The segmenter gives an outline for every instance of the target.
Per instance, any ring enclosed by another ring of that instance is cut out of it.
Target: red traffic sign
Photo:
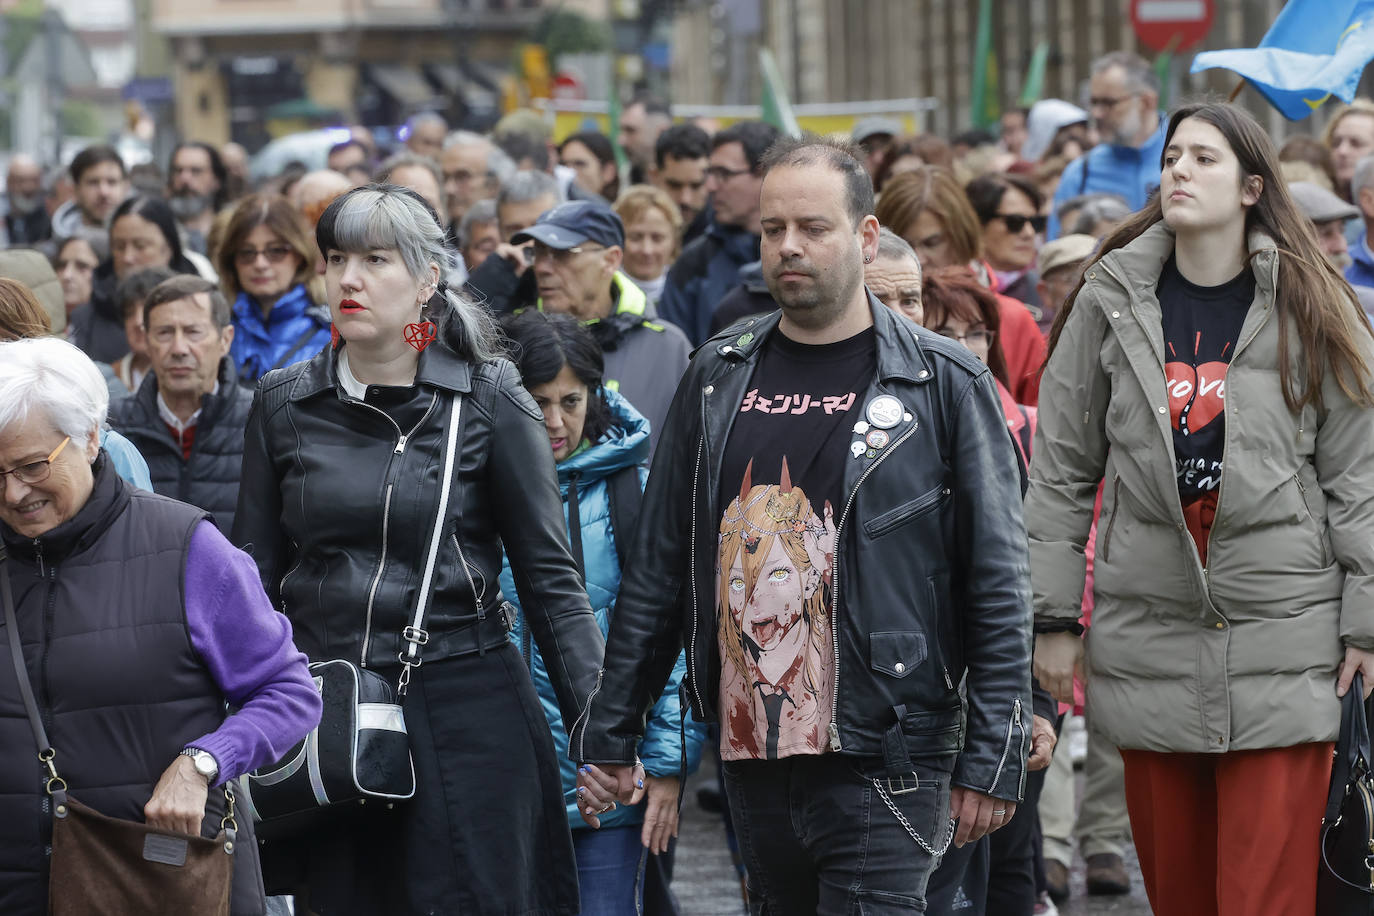
[[[1214,18],[1214,0],[1131,0],[1130,15],[1133,27],[1142,44],[1156,52],[1185,50],[1200,42],[1209,30]]]

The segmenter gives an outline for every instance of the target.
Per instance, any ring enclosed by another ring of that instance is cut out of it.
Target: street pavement
[[[715,783],[715,770],[711,760],[703,760],[701,769],[689,780],[684,802],[677,849],[673,887],[680,903],[683,916],[738,916],[746,912],[742,902],[739,882],[726,845],[721,816],[702,810],[697,804],[696,793],[699,786]],[[1061,916],[1147,916],[1151,913],[1141,882],[1137,863],[1133,851],[1127,859],[1133,882],[1132,894],[1116,897],[1087,897],[1084,890],[1084,866],[1080,857],[1074,864],[1071,885],[1072,896],[1059,910]]]

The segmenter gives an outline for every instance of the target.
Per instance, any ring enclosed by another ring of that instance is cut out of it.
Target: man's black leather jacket
[[[892,442],[873,457],[844,455],[846,498],[836,510],[834,638],[836,696],[828,743],[832,751],[884,758],[891,772],[906,754],[954,772],[953,783],[1008,800],[1021,799],[1031,733],[1029,572],[1018,466],[992,375],[968,350],[899,317],[869,296],[877,343],[877,374],[857,405],[862,408],[884,394],[900,400],[905,415],[889,432]],[[684,644],[689,662],[688,690],[694,715],[701,721],[716,721],[720,670],[715,599],[719,477],[726,441],[764,343],[777,328],[779,312],[743,320],[699,349],[677,392],[655,457],[629,561],[625,564],[601,686],[572,734],[572,756],[590,763],[631,763],[644,719]]]
[[[329,348],[309,361],[271,372],[260,380],[248,421],[238,510],[231,540],[255,557],[267,595],[292,621],[297,645],[313,660],[346,658],[389,675],[399,672],[403,635],[416,606],[435,525],[452,397],[462,396],[455,478],[433,573],[433,596],[424,626],[430,637],[421,650],[424,662],[490,649],[508,640],[499,584],[504,543],[532,633],[546,661],[564,716],[570,721],[581,713],[598,677],[604,644],[568,544],[552,453],[540,412],[509,361],[500,358],[474,367],[437,339],[421,352],[414,387],[386,389],[388,411],[347,396],[338,384],[336,353]]]

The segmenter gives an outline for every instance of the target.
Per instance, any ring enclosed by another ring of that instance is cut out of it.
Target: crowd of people
[[[674,914],[673,859],[685,778],[709,755],[719,776],[690,802],[719,812],[751,913],[1048,914],[1073,893],[1128,894],[1130,845],[1157,913],[1314,914],[1318,837],[1343,693],[1356,672],[1374,676],[1374,482],[1363,459],[1373,441],[1374,102],[1358,101],[1332,117],[1324,136],[1274,144],[1242,109],[1209,103],[1162,114],[1156,70],[1134,54],[1112,53],[1092,63],[1088,109],[1057,98],[1003,114],[998,133],[909,134],[898,120],[862,118],[847,138],[787,138],[763,121],[675,121],[665,102],[636,98],[611,137],[592,126],[558,139],[534,112],[515,111],[481,135],[417,114],[390,151],[359,129],[314,172],[295,164],[254,186],[237,151],[181,142],[161,175],[133,174],[113,147],[89,146],[60,171],[11,157],[0,263],[0,525],[27,669],[72,789],[106,814],[213,837],[224,813],[214,789],[279,758],[321,718],[306,663],[345,657],[400,683],[417,786],[410,803],[359,810],[305,836],[254,843],[237,859],[233,913],[409,913]],[[0,668],[0,911],[40,912],[48,896],[44,776],[9,667]],[[1086,727],[1081,805],[1064,732],[1081,715]],[[1070,887],[1075,847],[1086,861],[1085,885]]]

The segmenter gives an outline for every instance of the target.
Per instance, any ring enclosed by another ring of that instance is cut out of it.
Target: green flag
[[[974,69],[971,99],[971,119],[973,127],[984,128],[992,126],[1000,116],[1000,108],[997,97],[997,64],[992,47],[992,0],[979,0],[979,14],[974,53]]]
[[[1176,33],[1156,58],[1153,65],[1160,84],[1159,109],[1167,112],[1169,103],[1169,78],[1173,54],[1179,44],[1180,36]]]
[[[772,125],[784,134],[793,137],[801,137],[801,132],[771,50],[764,46],[759,52],[759,62],[763,85],[761,105],[762,111],[762,120]]]
[[[1048,41],[1040,41],[1035,48],[1028,66],[1025,79],[1019,101],[1019,107],[1028,108],[1041,99],[1050,47]]]
[[[627,155],[620,145],[618,140],[620,131],[621,103],[616,80],[611,78],[608,102],[609,130],[609,136],[611,140],[618,174],[622,177],[622,184],[626,184],[628,180],[630,169]]]

